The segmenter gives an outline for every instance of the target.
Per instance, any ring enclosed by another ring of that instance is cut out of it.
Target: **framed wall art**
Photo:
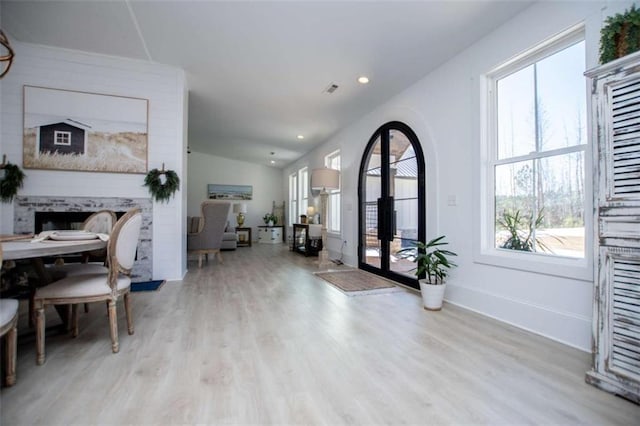
[[[208,199],[246,200],[252,200],[252,185],[232,185],[212,184],[208,184]]]
[[[31,86],[24,85],[24,96],[23,167],[29,169],[39,169],[123,173],[147,173],[148,139],[148,100],[136,98]]]

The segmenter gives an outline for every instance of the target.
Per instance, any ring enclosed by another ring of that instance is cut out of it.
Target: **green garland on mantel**
[[[155,200],[161,202],[167,202],[179,188],[180,179],[174,171],[170,170],[165,171],[163,166],[163,170],[153,169],[149,171],[145,178],[144,185],[148,187],[150,193]],[[161,175],[165,175],[165,182],[162,183]]]
[[[24,172],[16,165],[7,162],[1,167],[5,174],[4,178],[0,179],[0,200],[3,202],[11,202],[16,194],[19,188],[22,187],[25,176]]]
[[[613,16],[609,16],[605,21],[605,26],[601,29],[600,48],[600,63],[604,64],[632,53],[640,50],[640,10],[636,9],[634,4],[622,14],[619,13]]]

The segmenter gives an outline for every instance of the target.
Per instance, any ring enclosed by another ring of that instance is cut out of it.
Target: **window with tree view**
[[[574,36],[541,51],[537,51],[491,76],[493,144],[494,148],[490,164],[494,190],[493,200],[495,248],[580,258],[585,256],[585,156],[587,143],[586,124],[585,49],[585,42]]]

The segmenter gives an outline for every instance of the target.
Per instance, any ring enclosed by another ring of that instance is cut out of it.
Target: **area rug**
[[[314,274],[331,284],[349,296],[354,296],[385,293],[402,290],[394,284],[394,282],[361,270],[345,270],[343,271],[314,272]]]
[[[143,282],[131,283],[131,290],[132,292],[155,291],[159,290],[160,287],[166,283],[166,280],[155,280],[153,281],[147,281]]]

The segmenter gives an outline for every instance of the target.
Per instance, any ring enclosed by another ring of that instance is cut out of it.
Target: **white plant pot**
[[[446,284],[441,284],[435,285],[427,283],[426,280],[420,280],[419,282],[420,284],[421,294],[423,301],[423,305],[426,310],[432,310],[434,311],[441,310],[443,303],[444,295],[446,287]]]

